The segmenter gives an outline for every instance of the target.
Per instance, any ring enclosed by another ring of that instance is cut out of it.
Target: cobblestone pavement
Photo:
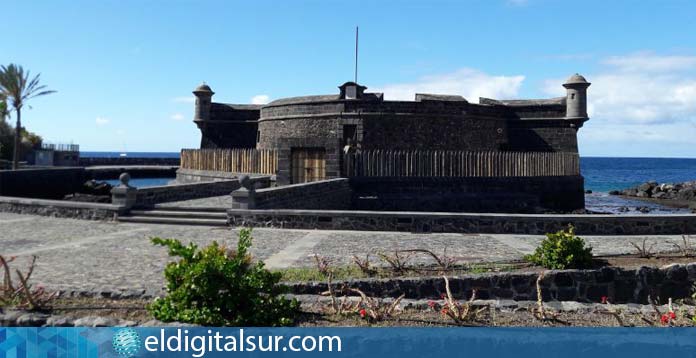
[[[149,237],[178,238],[185,242],[192,241],[200,245],[208,244],[214,240],[230,246],[236,245],[236,230],[204,227],[100,222],[0,213],[0,255],[17,256],[15,264],[25,268],[32,254],[38,256],[33,280],[50,288],[68,291],[96,291],[145,290],[154,294],[160,293],[163,286],[162,271],[169,260],[165,248],[151,245]],[[329,258],[336,265],[351,263],[353,255],[364,256],[369,253],[374,257],[377,252],[392,252],[396,249],[426,248],[440,255],[446,248],[448,256],[458,257],[464,262],[516,260],[532,250],[543,237],[523,235],[421,234],[407,233],[304,230],[255,229],[252,255],[263,260],[272,268],[312,266],[312,255],[316,253]],[[598,255],[635,252],[629,242],[641,242],[645,237],[607,236],[603,237],[584,237]],[[647,239],[656,243],[655,250],[671,250],[674,242],[681,242],[679,236],[654,236]],[[412,262],[429,262],[427,256],[420,256]]]

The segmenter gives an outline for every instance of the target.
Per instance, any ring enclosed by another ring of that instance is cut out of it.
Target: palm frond
[[[11,104],[16,110],[20,110],[25,105],[25,101],[32,98],[57,92],[52,90],[46,90],[46,85],[40,85],[40,73],[32,78],[30,71],[25,71],[20,65],[10,64],[6,66],[0,66],[0,91],[7,98],[6,103],[11,99]]]

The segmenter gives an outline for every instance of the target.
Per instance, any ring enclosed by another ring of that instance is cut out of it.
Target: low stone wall
[[[540,284],[544,301],[563,301],[600,302],[603,295],[613,303],[633,303],[648,304],[648,296],[665,304],[669,298],[678,299],[691,297],[691,288],[696,280],[696,262],[686,265],[676,264],[661,268],[642,267],[634,270],[612,267],[607,267],[597,270],[563,270],[546,272]],[[536,281],[540,273],[529,273],[498,273],[460,276],[449,278],[451,293],[459,299],[468,299],[475,288],[477,299],[537,300]],[[334,282],[334,289],[338,291],[345,286],[359,289],[369,296],[382,297],[397,297],[404,293],[406,299],[438,299],[445,291],[444,281],[442,277],[427,278],[371,279],[347,282]],[[327,283],[297,283],[289,285],[293,294],[318,294],[327,291]]]
[[[231,180],[175,184],[171,185],[140,188],[137,190],[136,201],[136,205],[145,207],[160,203],[209,197],[216,196],[227,195],[240,188],[239,180]],[[265,176],[251,178],[252,182],[259,187],[266,187],[270,185],[270,177]]]
[[[335,179],[263,189],[256,190],[254,198],[254,207],[258,209],[270,209],[274,208],[295,209],[338,210],[350,209],[352,192],[349,183],[348,179],[343,178]]]
[[[68,218],[92,220],[114,220],[118,215],[123,213],[124,209],[116,205],[95,203],[78,202],[25,198],[0,196],[0,212],[8,212],[22,214],[29,214],[64,218]]]
[[[251,177],[260,175],[253,173],[235,173],[214,171],[198,170],[179,168],[176,172],[176,181],[182,183],[191,183],[215,181],[235,179],[241,175],[245,174]],[[275,182],[275,175],[269,175],[271,183]]]
[[[548,214],[492,214],[456,213],[392,212],[360,211],[281,210],[256,210],[230,209],[228,213],[228,222],[233,226],[270,227],[279,228],[302,229],[423,232],[454,233],[530,234],[540,235],[561,230],[571,224],[576,227],[576,233],[587,235],[665,235],[696,234],[696,214],[664,215],[574,215]],[[324,196],[324,202],[331,202],[330,198]]]
[[[90,157],[79,157],[79,166],[108,166],[117,165],[115,166],[124,165],[156,165],[179,166],[180,158],[155,158],[133,157],[112,157],[108,158]]]
[[[62,199],[65,195],[77,192],[84,182],[89,178],[84,168],[70,167],[68,168],[53,168],[27,169],[0,171],[0,196],[25,197],[48,199]]]
[[[534,213],[543,210],[566,212],[584,208],[584,181],[582,176],[555,176],[551,177],[358,177],[349,179],[355,196],[353,209],[359,210],[412,211],[468,212]]]

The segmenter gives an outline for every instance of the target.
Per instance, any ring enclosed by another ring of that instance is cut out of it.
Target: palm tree
[[[8,116],[9,118],[9,108],[8,108],[6,95],[4,93],[0,92],[0,121],[4,121]]]
[[[45,86],[39,84],[39,80],[40,74],[30,79],[30,71],[25,73],[23,67],[13,64],[0,67],[0,90],[8,100],[11,100],[11,104],[16,113],[16,126],[14,136],[13,163],[11,168],[18,169],[19,153],[21,141],[21,110],[28,99],[56,92],[51,90],[44,90]]]

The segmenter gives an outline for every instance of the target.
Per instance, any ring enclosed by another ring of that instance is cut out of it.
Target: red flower
[[[445,307],[441,310],[441,312],[443,315],[447,315],[448,313],[448,309],[449,308]]]
[[[661,323],[664,325],[668,324],[670,320],[670,318],[667,314],[663,314],[661,317]]]
[[[365,309],[361,309],[359,312],[359,313],[361,317],[361,318],[365,318],[367,314],[366,310]]]
[[[669,315],[670,319],[676,319],[676,315],[675,312],[671,311],[670,313],[669,311]]]
[[[608,297],[606,296],[601,296],[601,303],[603,304],[607,304],[608,302]]]
[[[434,308],[437,304],[434,301],[430,300],[429,302],[428,300],[428,305],[430,308]]]

